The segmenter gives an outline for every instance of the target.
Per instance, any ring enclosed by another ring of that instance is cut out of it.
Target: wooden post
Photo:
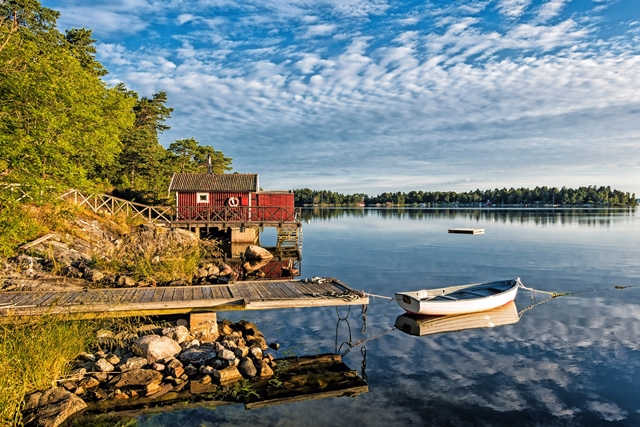
[[[218,338],[219,334],[217,322],[217,316],[216,312],[204,312],[202,313],[190,313],[190,318],[189,322],[190,332],[198,339],[202,342],[213,342]]]

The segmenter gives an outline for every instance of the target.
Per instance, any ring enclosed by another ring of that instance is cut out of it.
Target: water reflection
[[[359,218],[374,217],[386,219],[415,220],[440,219],[463,219],[477,222],[532,223],[540,225],[549,225],[578,223],[589,226],[610,226],[613,217],[620,218],[635,216],[635,208],[600,208],[596,209],[580,208],[525,208],[521,209],[493,208],[486,209],[468,208],[372,208],[320,208],[316,207],[302,209],[302,219],[308,222],[314,220],[327,221],[346,218]]]
[[[505,305],[492,310],[480,312],[457,315],[445,316],[433,316],[408,313],[399,316],[395,322],[395,327],[407,334],[411,335],[420,336],[459,331],[468,329],[489,328],[517,323],[519,320],[518,312],[515,303],[512,301]]]

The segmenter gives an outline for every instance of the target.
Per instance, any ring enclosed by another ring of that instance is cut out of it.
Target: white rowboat
[[[521,285],[520,278],[513,280],[506,280],[441,288],[416,291],[395,293],[395,299],[398,305],[407,312],[432,315],[446,315],[470,313],[490,310],[504,305],[514,300],[518,289]]]

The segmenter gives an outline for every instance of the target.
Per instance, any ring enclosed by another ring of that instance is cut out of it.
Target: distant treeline
[[[478,206],[482,204],[518,206],[555,205],[627,206],[637,206],[636,195],[614,189],[609,186],[591,186],[574,189],[565,187],[544,187],[510,189],[478,190],[467,192],[418,191],[385,193],[373,197],[360,193],[349,195],[323,190],[312,190],[307,188],[294,190],[296,206],[313,205],[354,205],[361,202],[368,206],[391,204],[395,206],[417,205],[424,204],[430,206]]]

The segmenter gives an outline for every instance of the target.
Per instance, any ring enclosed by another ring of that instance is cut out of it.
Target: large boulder
[[[75,413],[82,410],[87,406],[84,401],[74,394],[62,388],[54,387],[43,392],[39,392],[29,395],[25,400],[25,406],[23,410],[23,421],[25,425],[29,425],[41,427],[56,427],[60,425],[69,417]]]
[[[241,375],[245,378],[251,378],[255,377],[259,372],[251,359],[245,356],[240,362],[238,369]]]
[[[217,357],[217,352],[213,346],[205,345],[201,345],[203,346],[189,348],[183,352],[178,356],[179,360],[185,364],[206,364],[211,361]]]
[[[137,338],[132,345],[133,352],[137,355],[146,358],[149,364],[151,364],[162,359],[172,357],[179,353],[182,349],[177,342],[165,336],[151,335],[147,335]]]
[[[273,258],[273,255],[266,249],[259,246],[253,245],[249,245],[246,250],[244,255],[246,259],[251,259],[264,260]]]

